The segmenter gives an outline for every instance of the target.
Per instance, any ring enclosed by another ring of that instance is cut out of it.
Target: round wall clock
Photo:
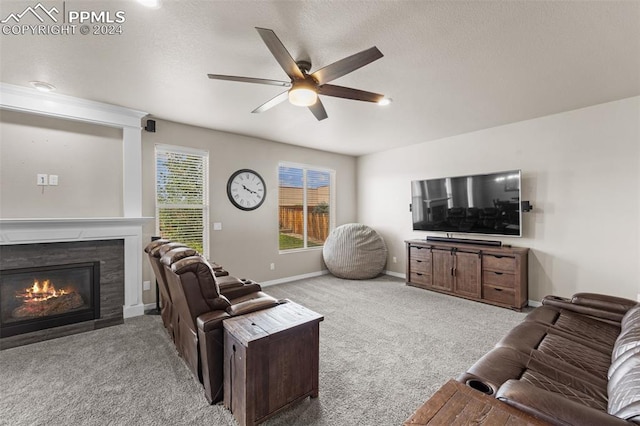
[[[266,186],[264,181],[258,173],[249,169],[241,169],[232,174],[227,183],[227,195],[232,204],[238,208],[245,211],[254,210],[261,206],[265,199],[266,195]]]

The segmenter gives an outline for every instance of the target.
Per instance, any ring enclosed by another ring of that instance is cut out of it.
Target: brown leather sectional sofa
[[[237,278],[232,276],[219,265],[211,264],[194,250],[182,244],[161,239],[149,243],[145,249],[158,283],[161,297],[161,314],[163,322],[179,354],[184,360],[194,376],[203,384],[207,400],[211,403],[221,400],[223,396],[223,329],[222,324],[224,319],[275,306],[285,301],[279,301],[263,292],[259,284],[251,280]]]
[[[523,322],[510,331],[495,347],[458,378],[460,382],[491,395],[525,412],[557,425],[621,425],[640,424],[640,305],[634,301],[610,296],[579,292],[570,299],[548,296],[543,301],[543,305],[530,312]]]

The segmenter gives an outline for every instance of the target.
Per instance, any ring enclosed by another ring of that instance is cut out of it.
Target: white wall
[[[388,270],[405,273],[404,239],[424,238],[428,233],[412,231],[410,210],[410,180],[516,169],[523,171],[522,196],[534,205],[534,211],[524,214],[524,232],[522,238],[501,238],[505,243],[529,248],[529,300],[539,300],[547,294],[567,296],[579,291],[601,292],[634,299],[640,291],[640,170],[640,96],[494,128],[360,157],[357,164],[358,200],[358,221],[371,226],[381,232],[389,248]],[[397,257],[397,264],[390,262],[393,256]]]
[[[0,218],[43,218],[116,217],[123,215],[123,187],[122,130],[114,128],[17,112],[2,110],[0,117]],[[59,175],[59,186],[36,186],[36,177],[38,173]]]
[[[254,279],[261,282],[323,271],[324,267],[320,249],[284,254],[278,254],[278,162],[283,161],[306,164],[334,169],[336,173],[336,226],[356,220],[356,157],[335,154],[249,137],[191,126],[157,119],[156,133],[143,132],[143,216],[155,216],[154,181],[155,176],[154,153],[154,144],[163,144],[185,146],[209,151],[210,203],[210,259],[224,266],[233,275]],[[227,198],[226,189],[227,181],[233,172],[245,168],[254,169],[264,178],[267,189],[267,197],[262,206],[253,211],[243,211],[234,207]],[[155,224],[150,224],[144,228],[145,242],[155,233]],[[145,279],[151,279],[152,273],[145,260]],[[221,222],[223,230],[213,231],[212,222]],[[270,263],[275,263],[276,270],[270,271]]]

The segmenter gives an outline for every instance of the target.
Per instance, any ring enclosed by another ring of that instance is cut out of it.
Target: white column
[[[142,140],[140,127],[123,127],[123,217],[142,217],[142,172],[141,168],[142,162]]]

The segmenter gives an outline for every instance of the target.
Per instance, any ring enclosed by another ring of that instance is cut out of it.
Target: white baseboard
[[[390,271],[384,270],[386,271],[383,271],[384,274],[399,278],[405,279],[406,281],[406,275],[405,273],[401,273]]]
[[[132,317],[139,316],[144,314],[145,306],[146,305],[140,304],[135,304],[137,305],[127,306],[123,306],[123,317],[126,318]]]
[[[323,270],[321,271],[315,272],[294,276],[271,280],[258,283],[263,287],[267,287],[273,285],[304,279],[315,277],[328,274],[330,272],[327,270]]]
[[[532,300],[528,300],[528,306],[533,307],[537,307],[542,306],[542,303],[539,301]]]

